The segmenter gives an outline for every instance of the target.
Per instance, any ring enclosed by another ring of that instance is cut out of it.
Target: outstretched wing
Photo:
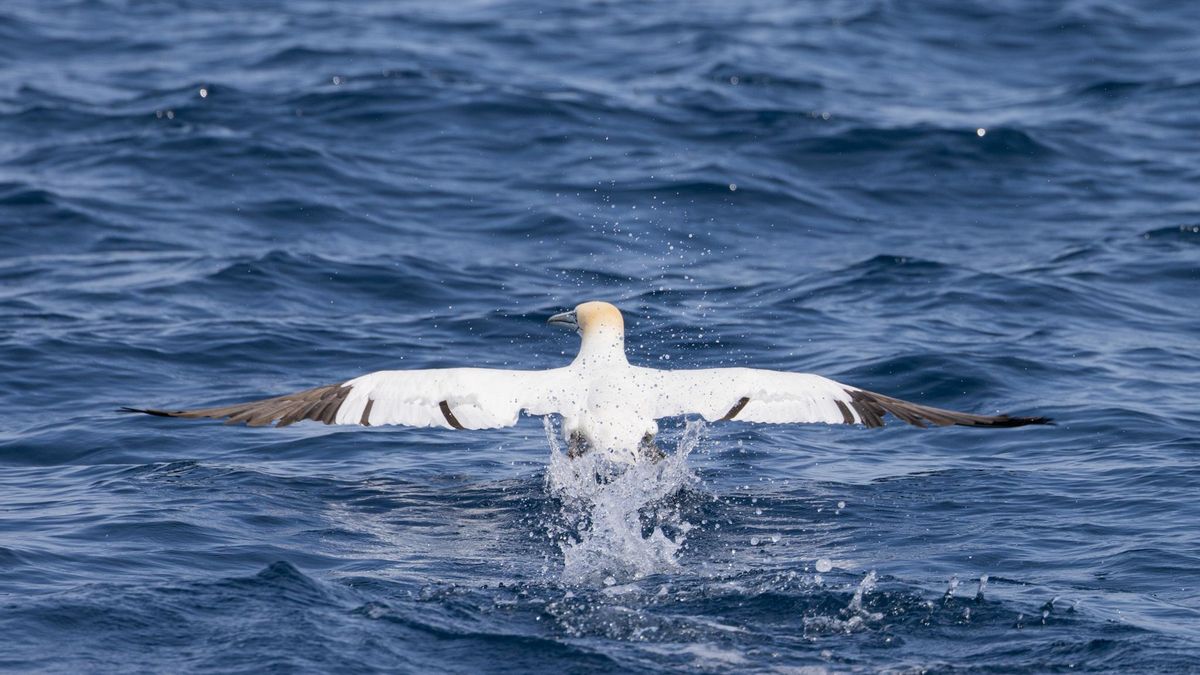
[[[462,429],[484,429],[515,425],[522,410],[535,415],[558,412],[560,403],[569,395],[568,379],[561,370],[523,371],[466,368],[374,372],[343,383],[319,387],[283,396],[220,407],[173,411],[125,408],[129,411],[170,417],[227,419],[227,424],[267,425],[286,426],[302,420],[320,421],[326,424],[397,425]]]
[[[931,424],[940,426],[953,425],[980,427],[1014,427],[1051,422],[1048,418],[980,415],[925,406],[845,385],[818,375],[743,368],[725,368],[700,370],[656,371],[659,406],[655,413],[656,418],[698,412],[708,421],[727,420],[766,423],[799,423],[862,424],[869,427],[882,427],[884,414],[890,413],[906,423],[921,427]]]

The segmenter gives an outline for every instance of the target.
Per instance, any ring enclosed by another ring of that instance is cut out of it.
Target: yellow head
[[[605,331],[623,335],[624,329],[623,317],[617,307],[607,302],[595,301],[590,301],[578,305],[573,311],[557,314],[549,318],[548,323],[559,325],[573,329],[581,335],[586,336]]]

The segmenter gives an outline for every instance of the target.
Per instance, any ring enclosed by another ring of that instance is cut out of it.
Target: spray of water
[[[649,574],[677,569],[676,555],[691,525],[681,517],[677,496],[680,490],[697,480],[687,464],[688,455],[698,446],[705,428],[703,421],[688,421],[674,451],[658,462],[643,462],[632,465],[611,462],[600,453],[589,453],[571,460],[563,450],[556,422],[546,419],[545,427],[552,454],[546,476],[547,489],[562,505],[560,519],[551,526],[551,536],[557,540],[563,554],[563,579],[569,583],[590,583],[601,580],[610,586],[620,579],[637,579]]]
[[[856,588],[848,605],[839,612],[839,616],[820,616],[806,617],[804,620],[806,631],[824,632],[829,631],[843,632],[848,634],[865,627],[868,622],[877,622],[883,619],[883,613],[871,612],[863,606],[867,595],[875,589],[877,578],[876,572],[872,570],[862,579]]]

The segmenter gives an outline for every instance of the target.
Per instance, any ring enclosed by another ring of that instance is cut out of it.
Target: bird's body
[[[563,428],[577,443],[585,442],[590,449],[598,449],[631,461],[636,460],[644,439],[653,437],[657,432],[657,422],[651,416],[649,404],[642,383],[642,373],[627,364],[620,364],[600,372],[583,372],[577,374],[585,384],[577,400],[580,404],[563,416]]]
[[[614,461],[632,463],[659,453],[653,444],[659,418],[698,413],[709,421],[728,420],[764,423],[840,423],[882,426],[882,416],[888,412],[915,426],[958,424],[963,426],[1010,427],[1048,423],[1047,418],[974,415],[919,405],[844,385],[817,375],[744,368],[664,370],[632,366],[625,356],[623,318],[615,306],[604,302],[590,302],[550,318],[550,323],[574,328],[582,338],[579,354],[567,367],[536,371],[465,368],[374,372],[346,382],[264,400],[222,407],[179,411],[127,409],[161,416],[227,418],[229,423],[284,426],[307,418],[329,424],[436,426],[457,429],[481,429],[515,425],[522,411],[532,415],[559,414],[572,456],[589,451],[602,451]]]

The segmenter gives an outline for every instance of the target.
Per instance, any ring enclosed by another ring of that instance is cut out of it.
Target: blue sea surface
[[[743,2],[358,1],[6,0],[0,10],[0,670],[12,671],[415,672],[1197,672],[1200,660],[1200,3],[1098,0]],[[479,432],[302,424],[277,430],[118,414],[119,406],[178,408],[250,400],[342,381],[373,370],[459,366],[554,368],[573,357],[578,338],[545,325],[546,316],[592,298],[614,301],[627,315],[630,360],[653,367],[753,366],[822,374],[867,389],[944,408],[1053,416],[1057,426],[1001,430],[704,424],[691,416],[661,423],[670,458],[601,487],[572,475],[550,420]]]

